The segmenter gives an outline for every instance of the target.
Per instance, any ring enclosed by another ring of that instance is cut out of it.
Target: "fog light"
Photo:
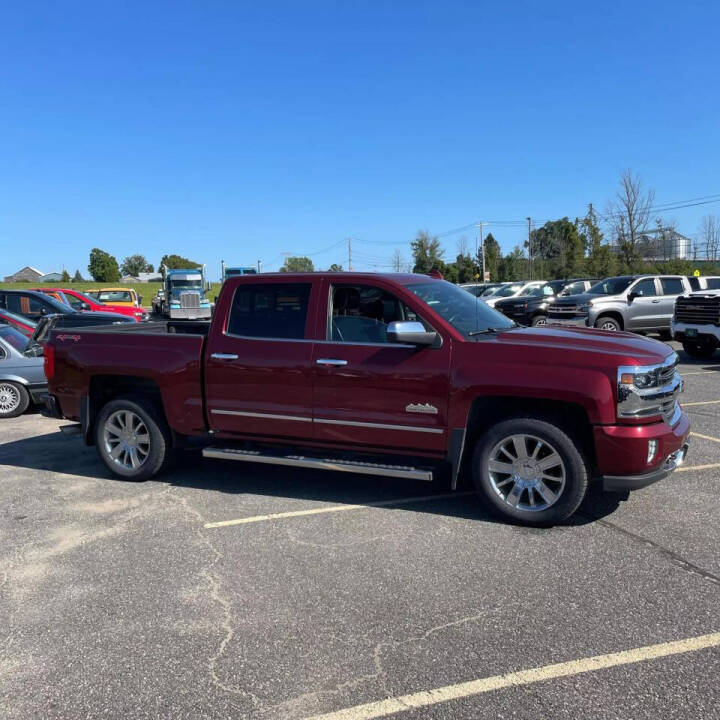
[[[650,464],[657,455],[658,445],[658,440],[649,440],[648,443],[647,464]]]

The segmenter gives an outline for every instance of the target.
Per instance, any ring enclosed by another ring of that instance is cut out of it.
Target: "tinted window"
[[[654,279],[646,279],[638,282],[632,289],[635,294],[642,297],[651,297],[657,295]]]
[[[720,278],[711,278],[706,281],[707,289],[720,289]]]
[[[307,283],[299,284],[257,284],[238,287],[235,293],[228,323],[227,332],[236,335],[254,337],[297,339],[304,339],[311,284]]]
[[[563,292],[564,295],[572,295],[584,293],[586,289],[586,285],[585,281],[579,281],[572,283],[565,288]]]
[[[362,343],[387,343],[387,328],[390,323],[396,321],[422,321],[412,309],[394,295],[378,287],[358,285],[334,286],[332,296],[332,313],[327,338],[339,342]],[[473,297],[469,300],[476,302]]]
[[[522,284],[510,284],[512,285],[507,285],[500,288],[492,294],[492,297],[509,297],[514,295],[522,288]]]
[[[14,313],[28,317],[36,321],[41,317],[43,308],[49,309],[52,305],[44,299],[28,294],[8,294],[6,303],[7,309]],[[53,302],[60,304],[57,300]]]
[[[688,279],[690,286],[692,290],[696,290],[700,289],[700,285],[699,278],[693,276],[689,276]]]
[[[662,291],[664,295],[678,295],[684,293],[685,290],[681,278],[661,278]]]

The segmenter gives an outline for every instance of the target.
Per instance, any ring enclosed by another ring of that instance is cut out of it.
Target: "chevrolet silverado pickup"
[[[101,459],[114,475],[129,480],[148,479],[164,469],[174,448],[200,444],[204,456],[248,463],[265,463],[425,480],[443,476],[454,487],[470,477],[481,499],[496,512],[516,522],[542,526],[564,520],[578,508],[591,482],[600,482],[605,490],[622,493],[651,484],[672,472],[685,458],[690,425],[677,400],[682,387],[675,353],[663,343],[634,335],[575,328],[522,328],[469,293],[445,281],[414,274],[280,273],[230,278],[223,284],[212,321],[148,323],[54,332],[45,347],[45,368],[49,384],[47,413],[76,421],[86,443],[95,445]]]

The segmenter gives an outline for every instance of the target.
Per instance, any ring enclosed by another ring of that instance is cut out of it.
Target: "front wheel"
[[[153,404],[142,398],[119,398],[108,403],[102,408],[97,418],[95,429],[95,440],[98,453],[105,464],[112,473],[125,480],[139,481],[153,477],[163,469],[170,456],[170,433]]]
[[[547,316],[543,315],[535,315],[531,320],[531,327],[546,326],[547,324]]]
[[[605,317],[601,317],[596,320],[595,325],[596,328],[601,329],[608,331],[616,332],[622,330],[620,323],[615,319],[606,315]]]
[[[686,341],[688,340],[682,342],[683,351],[692,358],[705,359],[710,358],[716,350],[717,344],[713,342],[701,341]]]
[[[478,441],[473,454],[473,479],[477,493],[496,513],[525,525],[551,525],[561,522],[574,513],[584,498],[588,488],[588,469],[583,454],[571,437],[561,428],[547,421],[531,417],[518,417],[508,419],[489,429]]]

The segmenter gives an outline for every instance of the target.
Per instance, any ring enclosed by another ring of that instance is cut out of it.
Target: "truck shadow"
[[[186,451],[181,453],[166,473],[148,482],[169,484],[173,486],[236,495],[252,495],[337,504],[368,504],[387,503],[386,509],[409,507],[414,511],[489,522],[508,523],[495,517],[471,491],[470,485],[466,482],[457,494],[452,494],[446,482],[429,483],[371,476],[205,459],[196,451]],[[11,467],[85,477],[110,483],[122,482],[110,474],[97,456],[94,448],[82,445],[77,437],[66,437],[57,432],[4,443],[0,447],[0,465]],[[591,523],[614,512],[619,504],[619,496],[604,494],[592,488],[578,512],[561,526],[571,527]],[[406,502],[418,497],[429,498],[420,502]],[[55,482],[61,483],[65,479],[58,477]],[[530,528],[522,527],[524,531],[535,532]]]

